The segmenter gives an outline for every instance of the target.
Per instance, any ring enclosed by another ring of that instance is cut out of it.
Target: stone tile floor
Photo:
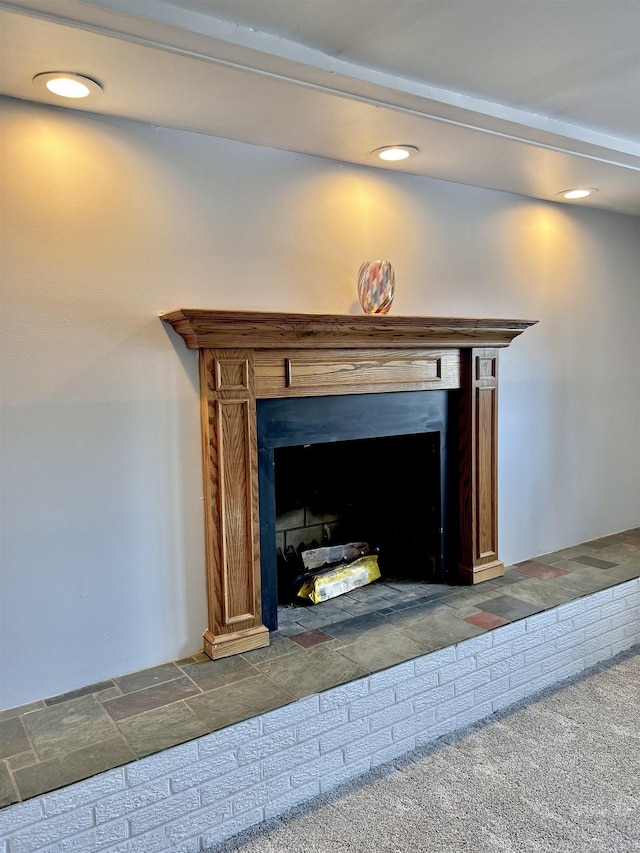
[[[640,527],[529,560],[507,568],[504,576],[472,587],[397,581],[379,582],[314,607],[280,608],[278,631],[271,636],[271,646],[214,662],[202,654],[112,679],[0,713],[0,807],[33,797],[281,706],[301,698],[488,631],[546,609],[640,576]]]

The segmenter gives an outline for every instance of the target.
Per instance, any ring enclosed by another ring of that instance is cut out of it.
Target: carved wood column
[[[200,349],[200,360],[207,579],[209,628],[204,634],[204,650],[212,659],[268,645],[269,635],[261,621],[256,419],[253,351],[237,349]]]
[[[460,509],[461,562],[459,568],[460,579],[469,583],[476,583],[504,574],[504,564],[498,559],[497,490],[497,434],[498,350],[494,348],[469,348],[461,352],[461,376]]]

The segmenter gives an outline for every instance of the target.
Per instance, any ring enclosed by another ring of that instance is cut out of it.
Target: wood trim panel
[[[461,352],[461,380],[462,384],[460,422],[460,521],[461,563],[459,569],[461,579],[474,583],[504,574],[504,567],[498,556],[497,491],[497,430],[498,352],[491,348],[474,348]]]
[[[476,442],[475,477],[477,486],[475,532],[476,536],[475,555],[478,561],[490,560],[497,560],[497,522],[495,502],[492,497],[497,493],[497,387],[479,387],[475,389]]]
[[[284,350],[280,351],[255,351],[255,387],[257,399],[270,398],[409,390],[457,389],[460,385],[460,355],[458,350],[332,350],[313,352]]]
[[[318,315],[207,310],[199,309],[178,309],[161,315],[161,319],[171,325],[184,339],[189,348],[268,349],[294,348],[300,350],[369,348],[480,347],[506,347],[513,339],[536,321],[496,319],[400,317],[385,315]]]
[[[255,618],[255,580],[251,572],[246,573],[246,566],[252,562],[253,524],[251,509],[251,467],[249,437],[250,428],[248,400],[216,400],[215,407],[217,426],[219,494],[221,498],[219,505],[222,582],[222,624],[226,627]]]
[[[321,359],[305,360],[298,357],[285,359],[287,384],[289,388],[305,391],[319,387],[330,388],[349,386],[369,385],[373,383],[392,384],[419,384],[439,382],[442,376],[442,357],[436,356],[431,357],[418,355],[414,358],[402,357],[383,359],[368,359],[360,356],[340,359]]]
[[[244,358],[219,357],[215,359],[215,387],[217,392],[226,391],[242,391],[250,393],[249,380],[249,360]]]
[[[261,637],[253,629],[262,628],[260,583],[256,422],[254,385],[253,354],[249,351],[229,351],[201,350],[200,362],[204,478],[205,522],[209,624],[205,646],[225,644],[224,636],[242,631],[251,631],[255,641],[264,644]]]

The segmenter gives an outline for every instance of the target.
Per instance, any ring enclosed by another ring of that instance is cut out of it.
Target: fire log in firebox
[[[296,582],[296,596],[315,604],[331,599],[373,582],[381,577],[376,554],[371,554],[368,542],[355,542],[340,545],[311,549],[301,553],[301,557],[306,571]]]

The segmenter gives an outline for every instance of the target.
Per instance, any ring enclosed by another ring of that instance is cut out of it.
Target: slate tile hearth
[[[297,634],[291,635],[290,640],[305,648],[309,648],[315,645],[330,641],[334,638],[321,629],[315,629]]]
[[[587,555],[582,555],[574,558],[576,562],[584,563],[586,565],[602,569],[607,569],[612,568],[617,564]]]
[[[315,693],[499,627],[566,602],[640,576],[640,529],[635,529],[529,560],[507,569],[505,576],[471,587],[384,580],[314,607],[289,607],[279,610],[279,631],[271,635],[271,646],[213,662],[201,654],[115,678],[0,713],[0,806],[27,799],[263,713]]]
[[[545,609],[542,605],[534,604],[522,600],[508,595],[503,595],[487,600],[481,604],[481,609],[487,612],[503,618],[510,622],[530,616]]]
[[[478,626],[486,630],[490,630],[494,628],[509,624],[509,620],[499,616],[486,612],[479,612],[479,613],[464,617],[465,621]]]
[[[528,561],[527,563],[519,565],[513,568],[513,572],[542,580],[551,580],[563,575],[570,574],[568,570],[548,565],[534,561]]]

